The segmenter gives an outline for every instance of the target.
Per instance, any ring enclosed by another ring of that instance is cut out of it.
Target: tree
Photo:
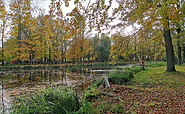
[[[0,5],[1,3],[0,8],[0,19],[1,23],[0,27],[1,35],[1,41],[2,45],[1,43],[2,47],[1,51],[2,50],[1,54],[2,56],[2,64],[3,66],[5,61],[4,52],[4,44],[5,32],[6,26],[7,16],[7,12],[5,8],[4,1],[2,0],[0,0]]]
[[[10,10],[11,24],[11,38],[15,39],[14,45],[18,45],[14,47],[16,47],[16,49],[14,49],[14,60],[18,60],[19,63],[21,63],[21,61],[28,61],[30,57],[30,52],[29,54],[30,48],[29,42],[27,42],[31,37],[31,27],[32,22],[31,11],[31,0],[12,0],[10,4]],[[25,54],[22,54],[23,53]]]
[[[82,62],[85,58],[85,56],[87,56],[89,51],[87,50],[89,50],[88,39],[86,39],[84,35],[85,27],[86,26],[85,23],[85,17],[80,13],[82,12],[80,12],[78,7],[75,7],[69,15],[70,17],[71,15],[71,20],[70,20],[68,28],[70,36],[71,36],[71,39],[69,40],[70,44],[68,52],[68,58],[72,59],[74,61],[78,61]]]
[[[110,38],[107,36],[103,35],[101,39],[100,40],[100,46],[99,44],[96,48],[97,56],[97,60],[102,61],[108,61],[110,53],[111,43]]]
[[[141,29],[140,31],[132,35],[127,35],[119,33],[114,34],[111,38],[112,45],[111,50],[111,56],[113,60],[113,61],[121,59],[138,60],[139,60],[142,65],[144,61],[145,60],[151,60],[155,61],[157,58],[157,60],[161,60],[164,59],[164,50],[162,41],[162,37],[160,37],[162,33],[159,32],[161,31],[157,31],[153,29],[149,30],[145,30]],[[158,32],[158,34],[152,34],[156,32]],[[157,36],[158,40],[154,40]]]
[[[171,72],[176,71],[175,68],[174,62],[175,62],[174,56],[174,52],[172,43],[171,32],[171,26],[173,22],[172,19],[173,21],[172,15],[176,12],[175,9],[174,9],[177,1],[158,0],[152,1],[154,0],[139,0],[121,1],[121,0],[117,2],[120,4],[118,8],[114,11],[115,16],[119,15],[117,14],[122,14],[119,19],[123,21],[119,24],[127,24],[125,25],[136,23],[140,25],[143,29],[150,29],[149,27],[163,28],[164,39],[165,43],[166,50],[167,66],[167,72]]]
[[[96,49],[98,46],[99,44],[100,46],[100,40],[98,35],[96,33],[94,37],[92,37],[90,45],[91,46],[91,50],[90,55],[92,60],[95,60],[96,59],[98,54],[97,53]]]

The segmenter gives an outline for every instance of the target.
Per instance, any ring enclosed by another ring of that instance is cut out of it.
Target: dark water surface
[[[6,109],[10,107],[11,105],[11,101],[15,96],[19,96],[23,94],[31,91],[35,91],[39,89],[48,87],[49,86],[56,86],[63,85],[71,87],[74,87],[80,90],[84,90],[87,86],[91,84],[92,80],[95,80],[96,78],[106,74],[111,71],[122,69],[115,66],[103,66],[105,67],[89,68],[63,68],[65,67],[58,68],[52,69],[54,68],[42,69],[33,69],[21,70],[21,69],[5,71],[0,71],[0,114],[3,113],[9,113]]]

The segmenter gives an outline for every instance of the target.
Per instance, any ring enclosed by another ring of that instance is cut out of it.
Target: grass
[[[161,110],[162,107],[164,113],[171,113],[170,109],[174,111],[178,110],[182,110],[181,108],[177,109],[175,105],[179,103],[180,106],[179,99],[181,98],[175,98],[175,100],[171,102],[171,95],[173,98],[173,92],[177,92],[175,94],[181,95],[183,96],[184,95],[182,91],[185,87],[185,65],[180,65],[182,66],[177,65],[176,68],[177,72],[168,73],[164,71],[166,71],[166,67],[163,63],[159,64],[157,63],[158,66],[154,65],[147,67],[145,71],[140,71],[139,67],[130,68],[126,68],[125,71],[129,71],[133,73],[134,77],[129,85],[110,85],[113,86],[109,89],[106,88],[98,91],[101,93],[101,91],[114,94],[116,96],[106,96],[99,94],[95,93],[98,92],[95,90],[91,91],[91,95],[94,95],[94,101],[92,96],[91,97],[91,101],[93,101],[93,106],[101,113],[111,113],[109,114],[116,113],[147,113],[151,112],[154,113],[154,110]],[[120,78],[123,73],[125,75],[126,73],[122,71],[118,71],[110,73],[119,80],[123,80]],[[101,80],[100,79],[93,87],[100,84]],[[122,99],[116,99],[117,96]],[[172,103],[175,102],[174,104]]]
[[[134,66],[132,67],[125,67],[124,69],[127,71],[129,71],[133,73],[133,74],[143,71],[140,69],[142,68],[138,66]]]
[[[164,90],[164,89],[168,90],[172,89],[173,90],[182,91],[185,86],[185,65],[177,65],[176,68],[177,72],[168,73],[164,71],[167,69],[163,62],[162,64],[156,63],[156,65],[151,65],[144,71],[140,71],[139,67],[130,68],[124,71],[116,71],[109,74],[110,81],[116,80],[116,84],[123,84],[128,81],[133,82],[128,86],[124,86],[113,85],[113,87],[118,87],[118,89],[111,88],[109,89],[107,88],[103,90],[103,92],[112,93],[116,96],[110,96],[102,95],[100,90],[98,90],[99,84],[100,86],[102,82],[102,78],[89,87],[89,90],[86,91],[83,98],[78,96],[74,91],[70,89],[55,88],[50,88],[42,91],[35,95],[26,96],[21,98],[18,98],[14,104],[13,109],[13,114],[29,114],[33,113],[40,114],[47,113],[52,114],[56,113],[67,114],[85,114],[108,113],[123,113],[129,110],[124,107],[129,107],[132,101],[133,105],[130,109],[139,109],[139,107],[147,107],[153,108],[157,107],[160,108],[159,103],[162,103],[159,101],[154,99],[150,100],[146,103],[141,103],[138,98],[140,95],[140,98],[145,98],[145,96],[150,95],[157,94],[156,89],[161,89],[160,92]],[[166,95],[166,91],[162,98],[167,100]],[[136,93],[137,97],[134,96]],[[134,79],[133,77],[134,74]],[[172,92],[174,91],[169,91]]]
[[[93,110],[90,103],[84,101],[80,99],[80,98],[72,89],[56,88],[47,88],[49,89],[45,89],[34,95],[27,95],[23,97],[17,98],[14,102],[12,109],[12,114],[41,114],[45,113],[50,114],[80,114],[84,113],[88,114],[93,113]]]
[[[152,62],[145,64],[150,67],[155,67],[166,66],[166,62]]]
[[[175,72],[169,73],[165,72],[166,68],[166,66],[161,66],[155,67],[157,66],[152,67],[149,69],[145,71],[141,71],[141,72],[135,74],[135,77],[133,81],[135,82],[134,84],[135,86],[146,87],[152,87],[169,88],[173,88],[178,87],[185,86],[185,73],[184,68],[185,70],[185,65],[177,65],[176,68],[177,72]]]

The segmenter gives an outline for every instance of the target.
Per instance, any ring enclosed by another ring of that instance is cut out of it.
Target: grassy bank
[[[34,93],[24,95],[26,96],[21,96],[15,99],[12,108],[12,114],[82,114],[84,113],[89,114],[94,113],[94,110],[92,108],[91,104],[87,102],[77,94],[74,90],[67,88],[56,87],[54,88],[48,88]]]
[[[95,99],[94,98],[93,104],[96,109],[99,109],[99,112],[104,113],[115,113],[111,107],[116,106],[117,108],[116,107],[118,113],[139,113],[143,114],[152,113],[176,113],[183,114],[185,111],[185,104],[184,106],[185,98],[185,89],[184,91],[185,85],[185,65],[177,66],[176,67],[177,72],[167,73],[165,72],[166,68],[165,64],[161,63],[160,64],[156,63],[159,65],[156,65],[150,64],[145,71],[137,72],[139,73],[134,73],[134,79],[132,79],[130,83],[126,83],[125,85],[117,85],[111,84],[111,87],[108,89],[103,89],[99,91],[106,93],[113,95],[114,96],[104,95],[99,95],[99,97]]]
[[[177,88],[183,86],[185,86],[185,65],[181,65],[176,66],[176,68],[177,72],[167,73],[166,71],[165,73],[166,67],[167,66],[149,67],[148,68],[146,71],[142,71],[136,74],[135,75],[133,86],[142,87],[147,87],[152,88],[150,87],[159,88]]]

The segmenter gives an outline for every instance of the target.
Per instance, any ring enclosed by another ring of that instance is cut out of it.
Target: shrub
[[[137,73],[142,71],[140,67],[135,67],[130,70],[134,73]]]
[[[127,82],[128,82],[134,77],[132,72],[128,71],[116,71],[109,73],[108,78],[109,76],[109,80],[111,83],[121,85]]]
[[[124,70],[129,71],[133,73],[137,73],[142,71],[141,68],[142,67],[138,67],[134,66],[135,67],[125,67]]]
[[[77,94],[70,89],[55,88],[50,88],[48,89],[42,90],[42,91],[35,95],[27,95],[22,98],[18,98],[14,101],[12,109],[12,113],[15,114],[41,114],[45,113],[54,114],[60,114],[75,113],[79,113],[85,110],[88,114],[91,110],[92,111],[89,107],[91,107],[89,104],[88,106],[83,104],[85,102],[80,101],[80,100]]]

